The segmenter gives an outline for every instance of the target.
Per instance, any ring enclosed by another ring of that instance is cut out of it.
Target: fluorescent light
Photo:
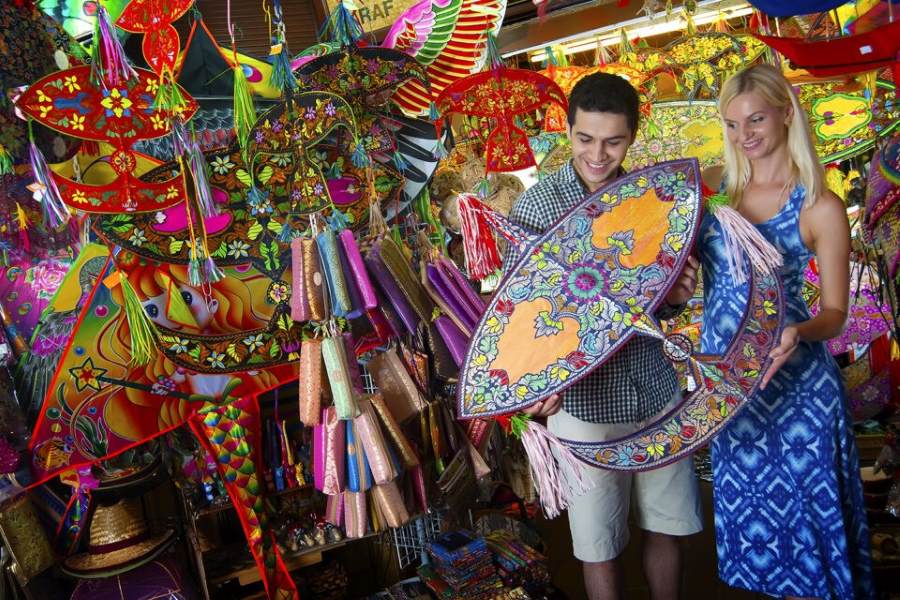
[[[673,16],[662,22],[652,23],[655,18],[647,20],[652,24],[625,30],[628,38],[648,38],[685,29],[687,25],[686,19],[681,16]],[[619,43],[621,36],[620,32],[614,33],[573,42],[562,46],[563,54],[568,55],[596,49],[598,45],[606,47]],[[693,16],[693,22],[697,27],[713,23],[722,18],[726,20],[750,15],[754,10],[752,6],[746,5],[731,9],[706,11]],[[530,62],[541,62],[546,60],[546,52],[536,52],[530,56]]]

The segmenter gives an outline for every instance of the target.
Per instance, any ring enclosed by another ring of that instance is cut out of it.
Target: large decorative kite
[[[700,216],[701,187],[699,167],[695,159],[667,162],[627,175],[602,188],[573,209],[543,235],[523,245],[519,260],[510,270],[481,319],[470,344],[458,387],[458,412],[461,419],[509,415],[563,390],[590,373],[636,334],[659,338],[668,359],[687,364],[696,389],[668,414],[632,436],[608,443],[562,441],[583,461],[606,468],[628,470],[654,468],[672,462],[697,448],[715,434],[757,388],[769,351],[778,343],[782,305],[780,283],[772,273],[753,265],[748,306],[740,332],[723,356],[694,356],[692,343],[686,336],[664,334],[652,316],[685,263],[693,245]],[[524,438],[527,450],[535,445],[533,434],[531,442]]]
[[[536,72],[520,69],[512,69],[499,65],[487,71],[460,79],[444,89],[437,98],[436,105],[441,116],[436,122],[436,126],[440,131],[444,120],[454,113],[486,118],[495,125],[486,137],[486,171],[491,172],[517,171],[536,165],[531,153],[526,133],[514,124],[516,117],[553,105],[565,111],[568,105],[566,96],[557,84],[550,79]]]

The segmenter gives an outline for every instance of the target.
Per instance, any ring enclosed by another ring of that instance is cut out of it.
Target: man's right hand
[[[554,415],[561,409],[562,403],[562,394],[554,394],[546,399],[532,405],[522,411],[523,412],[535,418],[542,418]]]

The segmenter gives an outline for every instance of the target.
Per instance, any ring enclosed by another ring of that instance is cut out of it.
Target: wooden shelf
[[[339,548],[351,542],[371,537],[378,534],[368,534],[361,538],[346,538],[338,542],[314,547],[295,553],[288,553],[282,556],[288,572],[304,567],[322,562],[324,552]],[[212,584],[220,584],[230,580],[237,579],[240,585],[245,586],[262,580],[259,571],[255,563],[220,575],[213,574],[208,581]]]
[[[229,498],[229,501],[220,505],[211,507],[207,507],[197,510],[192,509],[193,517],[198,518],[219,513],[234,508]],[[311,484],[290,488],[275,492],[267,492],[264,498],[273,498],[290,495],[303,490],[308,490],[312,488]]]

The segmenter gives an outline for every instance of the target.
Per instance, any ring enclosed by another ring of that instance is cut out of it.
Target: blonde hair
[[[791,188],[800,182],[806,191],[806,205],[810,207],[825,189],[823,168],[818,159],[805,112],[791,86],[779,69],[767,64],[758,64],[735,74],[724,83],[718,102],[718,109],[724,125],[725,110],[733,99],[744,92],[756,92],[771,105],[781,109],[792,108],[792,118],[788,128],[788,149],[792,165]],[[750,162],[737,146],[729,141],[726,134],[724,148],[725,163],[724,174],[727,192],[733,207],[739,205],[745,188],[752,175]]]

